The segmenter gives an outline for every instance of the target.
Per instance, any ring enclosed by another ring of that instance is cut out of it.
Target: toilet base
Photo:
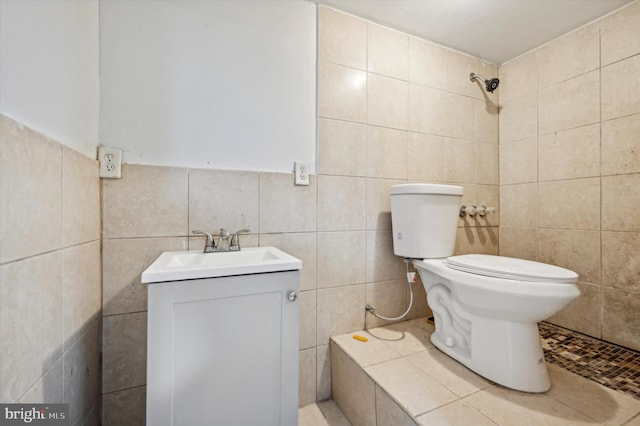
[[[527,323],[513,322],[480,317],[466,313],[465,318],[471,322],[470,343],[468,348],[458,347],[438,330],[438,325],[436,321],[436,330],[431,336],[431,342],[440,350],[478,374],[498,384],[516,390],[533,393],[542,393],[550,389],[550,383],[540,339],[537,323]]]

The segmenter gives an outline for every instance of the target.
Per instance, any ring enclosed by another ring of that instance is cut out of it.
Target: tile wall
[[[8,403],[26,402],[70,403],[71,425],[99,425],[101,326],[100,194],[97,162],[0,114],[0,341],[2,345],[0,355],[0,401]]]
[[[575,270],[580,276],[581,298],[550,320],[556,324],[635,349],[640,349],[640,231],[640,70],[640,1],[555,40],[500,67],[500,204],[502,208],[500,234],[500,254],[543,261]]]
[[[201,249],[203,239],[188,237],[191,229],[207,230],[253,228],[253,233],[242,237],[243,246],[274,245],[303,260],[301,275],[300,378],[300,406],[331,397],[329,336],[382,324],[363,310],[367,303],[375,304],[383,315],[400,315],[409,301],[403,262],[392,253],[389,189],[392,184],[423,181],[456,183],[465,186],[465,203],[498,207],[498,124],[496,98],[468,80],[470,71],[496,76],[495,66],[321,6],[319,44],[319,131],[318,174],[311,176],[310,187],[293,186],[293,174],[191,169],[125,164],[122,179],[102,181],[103,243],[103,344],[104,350],[103,401],[105,425],[119,424],[125,419],[144,420],[146,345],[146,288],[140,284],[140,273],[164,250]],[[495,214],[479,220],[461,220],[456,252],[497,253],[499,216]],[[425,293],[419,282],[415,287],[416,301],[409,318],[427,315]]]

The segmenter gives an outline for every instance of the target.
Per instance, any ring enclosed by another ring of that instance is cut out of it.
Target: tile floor
[[[434,328],[424,318],[363,331],[334,336],[331,345],[333,392],[335,400],[303,407],[300,411],[300,426],[340,426],[349,424],[346,418],[354,425],[503,425],[611,425],[640,426],[640,400],[606,387],[554,365],[548,364],[553,389],[544,394],[528,394],[507,389],[489,382],[448,357],[432,346],[428,339]],[[370,340],[362,343],[352,338],[355,333],[364,336]]]

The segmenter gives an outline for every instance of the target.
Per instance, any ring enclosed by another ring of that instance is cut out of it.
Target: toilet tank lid
[[[451,195],[456,195],[460,196],[463,195],[463,187],[461,186],[440,184],[429,184],[413,183],[411,184],[405,184],[393,185],[391,188],[391,195],[412,194],[428,194]]]
[[[476,254],[453,256],[446,259],[445,263],[450,268],[474,274],[519,281],[529,281],[544,282],[566,284],[572,284],[577,281],[578,275],[573,271],[563,268],[543,263],[521,259],[499,256]]]

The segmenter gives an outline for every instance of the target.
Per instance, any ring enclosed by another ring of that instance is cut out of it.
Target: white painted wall
[[[98,77],[99,63],[98,16],[99,8],[97,0],[76,1],[72,0],[38,1],[0,0],[0,113],[42,133],[49,137],[95,159],[98,142],[98,128],[99,86]]]
[[[313,3],[300,0],[193,1],[101,0],[100,5],[101,76],[100,144],[124,148],[124,162],[133,163],[210,168],[278,171],[292,171],[295,159],[309,161],[315,171],[316,81],[316,9]]]

